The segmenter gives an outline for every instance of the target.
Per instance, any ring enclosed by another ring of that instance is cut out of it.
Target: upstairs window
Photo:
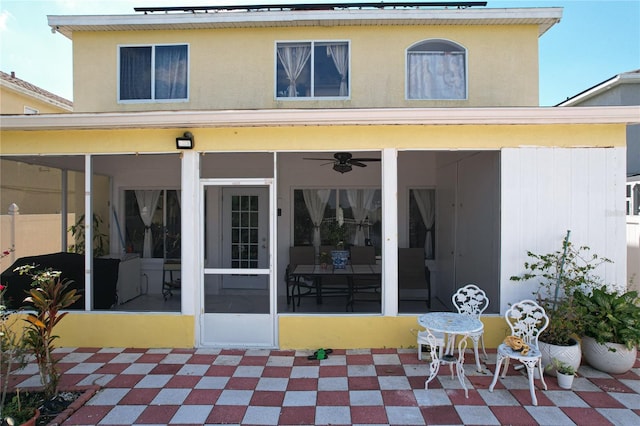
[[[349,97],[349,45],[345,42],[288,42],[286,43],[278,43],[276,49],[276,98],[284,98],[345,97]]]
[[[466,99],[466,54],[464,49],[455,43],[444,40],[429,40],[414,45],[407,50],[407,99],[428,100],[449,100]]]
[[[172,100],[186,100],[188,95],[188,45],[159,45],[157,46],[142,46],[120,47],[119,54],[119,101]]]

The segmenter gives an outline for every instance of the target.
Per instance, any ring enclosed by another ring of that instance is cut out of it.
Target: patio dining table
[[[354,297],[354,279],[358,277],[381,277],[381,265],[376,265],[361,264],[353,265],[349,264],[342,268],[335,268],[330,265],[326,266],[318,265],[297,265],[291,274],[298,280],[305,278],[313,280],[315,291],[316,300],[318,304],[322,304],[323,284],[323,278],[334,277],[344,277],[346,285],[343,289],[338,288],[338,291],[343,291],[347,296],[347,308],[353,303]]]

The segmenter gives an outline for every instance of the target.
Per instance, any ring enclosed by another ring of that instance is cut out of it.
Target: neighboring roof
[[[125,15],[48,15],[48,24],[53,32],[59,32],[71,40],[74,31],[119,31],[166,30],[245,28],[325,26],[369,26],[392,25],[537,25],[539,37],[561,20],[563,8],[477,8],[443,8],[439,9],[415,7],[406,8],[349,8],[326,10],[251,10],[247,9],[215,11],[211,14],[206,11],[149,13]]]
[[[527,107],[507,108],[409,108],[349,109],[291,109],[200,111],[162,111],[107,113],[88,113],[3,116],[2,129],[7,131],[38,130],[58,130],[81,129],[90,130],[111,129],[192,128],[279,126],[337,126],[352,125],[357,126],[380,125],[545,125],[568,124],[640,124],[640,106],[617,106],[613,107],[552,108]]]
[[[38,100],[55,106],[65,110],[71,112],[73,108],[73,103],[69,100],[57,95],[21,79],[16,77],[14,71],[10,74],[0,71],[0,83],[11,90],[34,98]]]
[[[635,83],[640,83],[640,69],[619,74],[581,92],[576,95],[565,100],[557,104],[556,106],[572,106],[585,101],[591,98],[622,84]]]

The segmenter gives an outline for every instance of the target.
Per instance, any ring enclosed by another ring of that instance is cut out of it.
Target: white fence
[[[28,215],[14,214],[0,215],[0,251],[15,250],[0,260],[0,271],[5,271],[17,258],[28,256],[65,251],[62,246],[62,234],[61,229],[62,223],[60,214],[32,214]],[[67,224],[75,224],[75,214],[67,214]],[[74,240],[70,232],[67,236],[68,243],[72,244]]]

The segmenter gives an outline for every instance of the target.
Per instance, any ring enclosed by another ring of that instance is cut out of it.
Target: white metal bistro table
[[[483,329],[483,324],[479,319],[464,314],[449,312],[430,312],[422,315],[418,317],[418,323],[432,333],[442,333],[444,341],[444,346],[438,348],[438,356],[436,360],[432,360],[431,365],[429,378],[425,381],[425,389],[429,388],[427,384],[437,376],[441,364],[449,364],[453,375],[453,365],[455,365],[458,378],[465,392],[466,397],[468,398],[468,390],[466,386],[464,375],[464,351],[467,347],[466,340],[470,333],[477,332]],[[458,346],[458,356],[454,355],[456,337],[461,337]]]

